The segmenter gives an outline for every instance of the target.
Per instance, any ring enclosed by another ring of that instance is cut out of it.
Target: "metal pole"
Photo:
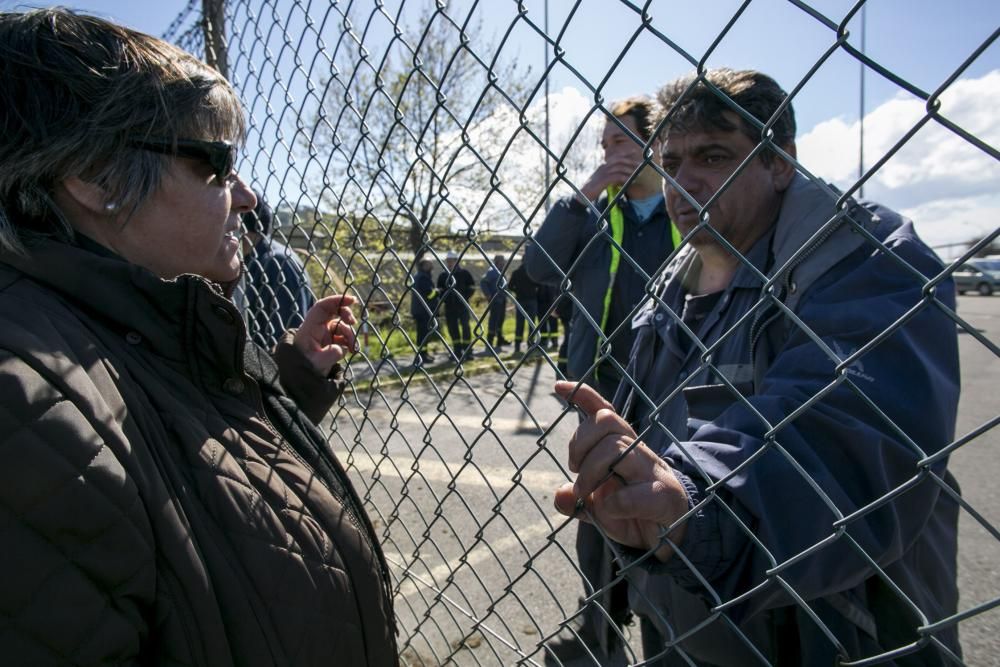
[[[549,47],[547,41],[543,41],[545,51],[544,55],[545,77],[544,87],[545,103],[545,125],[544,129],[545,145],[545,210],[547,214],[550,209],[550,158],[549,154],[550,146],[550,137],[549,72]],[[546,37],[549,35],[549,5],[548,0],[544,1],[544,29]]]
[[[864,62],[860,62],[859,127],[859,142],[858,175],[859,180],[864,176],[864,130],[865,108],[865,74],[866,66]],[[866,4],[861,7],[861,50],[862,54],[866,54]],[[864,194],[864,183],[859,188],[859,198],[863,198]]]
[[[225,0],[202,0],[203,10],[203,24],[205,59],[206,63],[217,70],[223,77],[228,78],[228,71],[227,52],[225,34],[225,13],[224,8]]]

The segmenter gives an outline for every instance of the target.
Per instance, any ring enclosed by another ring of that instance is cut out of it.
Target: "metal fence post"
[[[203,19],[202,24],[204,33],[205,55],[206,62],[215,69],[224,77],[228,78],[228,69],[227,46],[225,35],[225,0],[203,0]]]

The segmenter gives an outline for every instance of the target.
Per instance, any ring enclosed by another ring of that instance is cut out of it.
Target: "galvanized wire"
[[[564,374],[548,328],[562,302],[583,309],[572,283],[586,249],[612,243],[606,211],[589,204],[604,221],[570,266],[562,267],[557,298],[530,326],[519,355],[489,333],[489,303],[479,294],[460,294],[454,276],[442,281],[440,299],[452,298],[471,323],[471,340],[452,339],[439,301],[424,341],[419,340],[411,310],[418,258],[430,259],[434,281],[448,272],[446,255],[453,251],[478,282],[498,254],[509,260],[500,280],[509,313],[529,313],[508,283],[552,196],[577,194],[593,166],[594,122],[614,122],[605,91],[622,64],[654,43],[703,74],[709,59],[752,7],[748,0],[735,9],[703,52],[683,48],[683,27],[652,18],[649,4],[614,3],[634,17],[633,31],[601,47],[619,52],[604,75],[592,81],[562,47],[584,0],[575,0],[563,23],[546,32],[547,19],[526,3],[510,1],[510,25],[483,27],[484,3],[405,0],[228,0],[221,34],[203,19],[201,0],[192,0],[165,35],[191,52],[223,61],[246,106],[249,130],[240,171],[271,204],[276,220],[262,242],[288,248],[287,256],[246,255],[259,278],[242,285],[251,333],[268,345],[293,321],[278,303],[293,309],[302,289],[312,297],[347,291],[361,299],[360,351],[349,359],[351,386],[324,428],[360,490],[391,564],[402,655],[407,664],[542,664],[548,642],[574,628],[587,606],[600,605],[607,588],[650,566],[652,554],[627,553],[608,539],[620,570],[584,592],[573,544],[576,523],[550,509],[555,486],[573,479],[565,460],[565,443],[579,419],[572,409],[550,398],[550,381]],[[755,149],[708,201],[690,203],[708,210],[761,153],[776,151],[828,194],[833,214],[814,242],[846,226],[920,285],[924,296],[856,350],[836,350],[785,302],[784,272],[765,275],[740,256],[760,281],[760,300],[721,338],[708,346],[695,339],[698,356],[740,406],[759,421],[761,447],[727,475],[714,478],[698,465],[705,497],[662,533],[713,610],[706,622],[676,631],[670,612],[640,588],[632,587],[668,631],[663,655],[680,664],[699,664],[684,643],[712,624],[723,624],[756,662],[769,665],[768,651],[745,632],[737,610],[758,595],[777,595],[783,605],[800,611],[832,645],[844,665],[888,664],[929,645],[955,664],[963,663],[935,634],[970,621],[999,622],[997,591],[945,618],[930,617],[886,574],[886,564],[849,530],[920,485],[934,485],[997,542],[1000,535],[988,512],[965,501],[945,479],[946,457],[996,436],[998,416],[928,453],[906,422],[895,423],[851,373],[925,311],[941,311],[996,361],[1000,347],[939,298],[955,271],[1000,234],[995,231],[932,277],[909,265],[867,228],[849,199],[927,126],[937,125],[996,162],[998,149],[942,113],[940,96],[995,43],[999,30],[970,48],[962,63],[930,93],[856,47],[847,28],[865,0],[838,16],[796,0],[788,5],[827,34],[822,53],[799,81],[784,82],[794,104],[831,59],[849,57],[925,104],[925,112],[843,192],[834,190],[771,140],[776,117],[762,122],[716,91],[761,138]],[[912,472],[889,492],[844,509],[781,441],[832,393],[846,394],[912,454]],[[815,603],[785,576],[797,565],[833,546],[859,559],[914,618],[913,642],[857,655],[820,618]],[[773,424],[729,381],[712,357],[727,342],[764,318],[781,318],[831,362],[830,378]],[[772,553],[726,487],[763,460],[782,462],[828,510],[824,536],[793,554]],[[737,595],[720,592],[669,536],[682,522],[711,506],[738,525],[769,565]],[[539,92],[558,68],[570,74],[593,101],[573,129],[550,146],[540,125]],[[661,269],[686,251],[696,233],[707,233],[736,256],[736,248],[705,217],[651,275],[623,251],[622,261],[645,280],[647,297],[662,305],[681,331],[694,337],[687,324],[661,300]],[[582,311],[575,325],[596,329],[601,348],[595,362],[626,372],[625,359],[611,359],[611,342],[627,334],[638,303],[616,328],[604,332],[596,318]],[[667,409],[693,383],[694,373],[658,397],[626,375],[623,382],[651,415]],[[528,34],[546,49],[548,67],[533,71],[510,56],[515,34]],[[658,657],[643,654],[634,626],[618,630],[629,665]],[[697,462],[685,435],[654,424],[638,436],[660,436]],[[646,159],[672,187],[681,188],[646,144]],[[789,267],[813,251],[812,240],[790,256]],[[552,163],[551,183],[540,170]]]

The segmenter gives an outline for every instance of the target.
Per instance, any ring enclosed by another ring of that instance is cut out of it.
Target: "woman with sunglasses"
[[[255,196],[234,171],[235,148],[245,133],[237,94],[214,70],[165,42],[100,20],[57,9],[0,14],[0,456],[0,531],[3,547],[1,655],[5,664],[396,665],[390,580],[375,533],[346,475],[315,426],[342,391],[341,361],[354,342],[351,296],[322,298],[271,352],[253,345],[227,291],[240,275],[239,215],[254,208]]]

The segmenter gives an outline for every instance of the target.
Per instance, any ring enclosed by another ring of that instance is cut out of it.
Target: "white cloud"
[[[550,175],[554,185],[553,198],[568,194],[571,190],[565,181],[557,180],[555,159],[550,160],[547,172],[542,143],[544,139],[544,99],[540,99],[526,110],[527,126],[537,139],[522,128],[516,111],[508,107],[501,108],[470,131],[469,144],[476,147],[481,156],[498,157],[501,150],[511,143],[496,171],[497,181],[503,195],[486,193],[478,184],[492,180],[481,165],[474,167],[484,177],[473,187],[451,183],[450,200],[469,221],[483,205],[484,195],[490,198],[477,223],[480,230],[509,231],[522,227],[521,215],[526,217],[542,207],[546,173]],[[561,156],[572,140],[572,144],[563,162],[564,178],[579,186],[597,165],[600,154],[598,139],[605,117],[600,111],[586,118],[595,104],[575,88],[567,87],[549,95],[549,116],[550,120],[549,145],[554,156]],[[459,165],[477,162],[477,158],[466,149],[457,161]],[[536,225],[541,219],[536,215],[533,221]],[[513,201],[512,206],[504,197]]]
[[[914,220],[921,236],[928,245],[935,248],[942,258],[949,259],[959,256],[967,247],[967,241],[977,240],[997,228],[1000,218],[1000,192],[980,196],[942,199],[922,204],[918,206],[901,210],[900,213]]]
[[[959,242],[996,228],[1000,211],[1000,162],[932,118],[903,144],[865,185],[865,196],[907,213],[913,219],[924,236],[939,243]],[[815,174],[847,189],[856,182],[860,123],[833,118],[818,124],[798,140],[798,155],[803,165]],[[996,109],[1000,108],[1000,69],[977,79],[959,79],[941,97],[940,114],[991,147],[1000,146],[1000,125]],[[869,168],[892,151],[893,147],[926,116],[926,104],[904,92],[868,113],[865,118],[865,167]]]
[[[818,124],[809,132],[797,140],[798,159],[808,169],[817,176],[838,184],[843,184],[856,175],[858,164],[858,123],[848,124],[840,117],[827,120]]]

